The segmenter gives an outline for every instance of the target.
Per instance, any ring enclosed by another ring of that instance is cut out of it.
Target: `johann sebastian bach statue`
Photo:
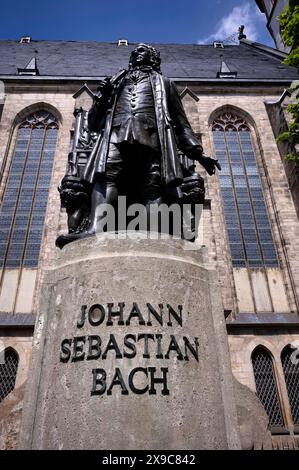
[[[203,203],[204,191],[203,179],[194,170],[194,161],[199,161],[210,175],[215,174],[215,168],[221,169],[217,161],[204,155],[201,144],[192,130],[185,113],[177,90],[173,82],[162,75],[160,68],[160,53],[154,48],[145,44],[140,44],[131,53],[128,70],[123,70],[113,77],[101,81],[92,108],[82,117],[83,110],[76,110],[81,120],[78,126],[74,152],[70,154],[69,169],[59,188],[63,205],[67,208],[69,219],[69,234],[60,236],[57,240],[57,246],[61,247],[70,241],[95,234],[97,225],[97,210],[102,203],[116,205],[119,195],[126,195],[128,204],[139,202],[147,208],[154,204],[190,201]],[[79,153],[87,155],[84,165],[79,168],[78,157]]]

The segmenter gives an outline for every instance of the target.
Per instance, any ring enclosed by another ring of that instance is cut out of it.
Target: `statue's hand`
[[[203,154],[195,147],[193,153],[193,158],[199,162],[205,169],[209,175],[211,175],[215,174],[216,170],[216,168],[221,171],[221,166],[218,161],[219,160],[214,159]]]
[[[221,171],[221,166],[218,161],[218,160],[202,155],[202,157],[198,160],[200,164],[204,167],[208,174],[211,175],[215,174],[216,170],[216,168]]]
[[[95,100],[98,101],[104,96],[106,96],[110,94],[112,90],[112,85],[110,81],[110,77],[107,77],[103,80],[102,80],[98,83],[97,92],[95,95]]]

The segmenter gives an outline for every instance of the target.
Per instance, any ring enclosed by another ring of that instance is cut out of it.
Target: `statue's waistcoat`
[[[138,74],[130,76],[124,80],[122,89],[115,108],[115,117],[121,114],[131,114],[133,115],[140,112],[145,113],[150,113],[155,117],[153,93],[148,73],[140,72]]]
[[[116,103],[112,125],[112,132],[110,142],[119,144],[125,142],[133,144],[138,143],[144,146],[159,150],[159,141],[157,131],[157,127],[155,111],[155,105],[152,88],[148,73],[138,71],[129,75],[124,80]]]

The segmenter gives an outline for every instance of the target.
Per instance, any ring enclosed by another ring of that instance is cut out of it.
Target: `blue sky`
[[[210,43],[216,39],[224,39],[236,32],[240,24],[245,24],[245,32],[248,38],[269,45],[273,45],[272,39],[267,30],[264,15],[259,12],[254,0],[103,0],[16,0],[6,1],[2,0],[0,8],[0,39],[16,39],[23,35],[31,35],[33,39],[49,39],[114,41],[120,38],[125,38],[132,42],[167,43]]]

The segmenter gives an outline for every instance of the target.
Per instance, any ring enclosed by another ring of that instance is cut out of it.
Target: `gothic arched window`
[[[216,157],[221,164],[222,170],[219,174],[220,184],[224,207],[224,211],[233,266],[253,268],[258,267],[278,267],[278,262],[270,226],[255,154],[253,146],[250,128],[246,121],[235,113],[225,112],[215,119],[212,125],[213,136],[216,152]]]
[[[15,387],[15,385],[19,359],[18,355],[15,350],[11,349],[12,348],[8,348],[1,352],[0,353],[0,403]]]
[[[256,391],[257,395],[265,409],[269,418],[269,423],[272,430],[284,427],[284,422],[281,409],[280,401],[278,393],[272,359],[269,353],[262,347],[257,347],[252,354],[252,362],[254,375],[256,386]]]
[[[0,268],[28,268],[37,267],[39,254],[52,170],[57,138],[58,126],[57,121],[53,115],[45,111],[39,111],[31,115],[18,126],[15,147],[8,173],[0,213]]]
[[[283,349],[281,356],[282,365],[284,373],[291,411],[294,425],[297,427],[299,426],[299,362],[298,349],[293,348],[290,346],[288,346]]]

